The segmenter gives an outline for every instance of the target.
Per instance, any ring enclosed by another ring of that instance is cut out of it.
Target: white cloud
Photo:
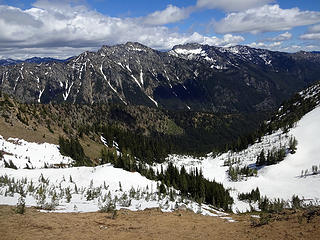
[[[262,41],[267,41],[271,42],[280,41],[280,42],[288,40],[292,38],[292,34],[288,32],[284,32],[286,33],[283,33],[271,38],[267,38],[264,40]]]
[[[195,42],[197,43],[210,45],[215,46],[221,46],[228,47],[226,46],[236,45],[245,40],[242,36],[236,36],[229,34],[225,34],[222,38],[214,37],[216,36],[210,37],[204,36],[196,32],[192,34],[192,35],[185,38],[182,41],[182,45],[184,43],[190,43]],[[181,41],[177,39],[177,44],[174,45],[180,44],[178,42],[179,41]]]
[[[36,48],[1,48],[0,51],[0,59],[10,58],[17,59],[25,59],[35,57],[48,57],[48,56],[53,58],[64,59],[69,58],[67,57],[78,55],[88,50],[87,46],[82,48],[64,47],[38,47]],[[92,48],[89,50],[96,50],[99,48]]]
[[[276,42],[267,43],[261,42],[253,42],[249,44],[246,45],[253,48],[259,48],[266,49],[272,51],[289,52],[296,52],[302,50],[303,48],[302,46],[294,45],[284,45],[282,41],[280,41]],[[306,50],[306,47],[305,48]]]
[[[273,42],[268,44],[261,42],[253,42],[249,44],[246,45],[253,48],[263,48],[271,50],[278,50],[282,43],[283,42],[279,41],[277,42]]]
[[[274,2],[274,0],[198,0],[196,6],[199,8],[220,9],[221,9],[228,12],[233,11],[241,11],[257,7],[262,6],[269,3]]]
[[[300,36],[300,39],[305,40],[313,40],[317,41],[320,40],[320,24],[316,25],[314,25],[308,28],[308,32]]]
[[[268,45],[262,42],[260,42],[256,43],[258,42],[253,42],[249,44],[246,45],[253,48],[267,48],[268,46]]]
[[[300,36],[301,39],[306,40],[320,40],[320,33],[306,33],[308,34],[304,34]]]
[[[269,47],[271,47],[271,48],[280,46],[282,43],[283,42],[274,42],[270,44]]]
[[[157,11],[152,13],[147,16],[142,18],[142,20],[145,24],[152,25],[163,25],[165,24],[177,22],[182,20],[188,18],[192,10],[191,8],[180,8],[172,5],[168,5],[166,9],[161,11]]]
[[[320,12],[312,11],[300,11],[299,8],[286,9],[282,9],[277,5],[267,5],[257,8],[247,10],[243,12],[233,13],[228,14],[225,18],[218,22],[213,23],[214,28],[217,33],[233,33],[248,32],[256,34],[256,33],[263,32],[278,31],[289,30],[297,26],[301,26],[313,24],[320,22]]]
[[[230,34],[226,34],[223,38],[209,37],[197,33],[189,34],[183,34],[175,32],[164,26],[154,26],[144,24],[141,19],[127,18],[117,18],[103,15],[95,11],[87,9],[85,6],[73,6],[64,2],[37,1],[32,9],[22,10],[18,8],[4,6],[0,6],[0,55],[10,57],[18,57],[22,58],[28,55],[65,57],[77,54],[85,50],[95,50],[105,44],[111,45],[131,41],[136,41],[151,47],[158,49],[170,49],[175,45],[190,42],[195,42],[221,46],[236,44],[244,40],[242,36],[234,36]]]
[[[158,49],[171,49],[173,46],[181,44],[190,43],[197,43],[210,45],[217,46],[229,46],[238,44],[244,40],[245,39],[241,36],[236,36],[229,34],[224,35],[223,38],[219,38],[215,36],[210,37],[206,36],[204,36],[196,32],[190,35],[188,34],[169,33],[165,35],[158,34],[157,36],[149,36],[151,37],[145,40],[147,41],[139,41],[142,43],[155,48]]]
[[[247,44],[247,46],[255,48],[260,48],[267,49],[272,51],[289,52],[308,51],[319,51],[319,49],[320,45],[314,44],[308,44],[300,43],[299,45],[295,44],[283,44],[283,42],[274,42],[267,44],[263,42],[253,42],[249,44]]]
[[[314,25],[310,27],[309,26],[308,32],[311,33],[316,33],[320,32],[320,24],[316,25]]]
[[[280,49],[282,51],[286,52],[290,52],[307,51],[319,51],[319,45],[304,45],[306,46],[298,45],[289,45],[291,46],[287,46]]]

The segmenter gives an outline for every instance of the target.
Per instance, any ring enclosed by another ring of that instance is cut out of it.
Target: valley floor
[[[185,239],[297,239],[317,239],[320,235],[320,230],[318,224],[320,220],[319,209],[316,210],[316,214],[311,215],[301,211],[288,211],[273,217],[269,224],[258,227],[251,227],[250,215],[244,214],[231,216],[238,222],[229,222],[223,219],[215,217],[205,216],[188,211],[177,211],[170,213],[165,213],[155,209],[134,212],[127,210],[122,210],[118,211],[116,219],[112,219],[109,213],[46,213],[40,212],[33,208],[28,208],[24,215],[16,214],[13,210],[13,206],[6,206],[2,205],[0,208],[0,232],[2,240],[19,239],[93,239]],[[311,216],[310,221],[307,223],[307,216]]]

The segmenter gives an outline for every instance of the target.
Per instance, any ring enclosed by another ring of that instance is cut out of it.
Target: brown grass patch
[[[228,222],[220,218],[198,215],[188,211],[182,211],[170,213],[163,213],[156,209],[151,209],[137,212],[133,212],[126,210],[119,210],[117,218],[112,219],[108,213],[43,213],[39,212],[33,208],[28,208],[24,215],[15,214],[10,206],[0,206],[0,227],[1,239],[167,239],[270,239],[319,239],[320,230],[318,226],[320,218],[318,215],[312,217],[309,222],[304,218],[299,220],[299,216],[303,216],[304,212],[289,212],[276,216],[269,224],[258,227],[252,227],[250,223],[250,215],[235,215],[231,216],[238,221],[233,223]]]

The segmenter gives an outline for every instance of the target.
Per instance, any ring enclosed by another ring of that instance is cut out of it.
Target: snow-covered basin
[[[288,136],[292,135],[298,140],[297,150],[295,154],[288,154],[286,158],[280,163],[259,169],[257,177],[250,177],[244,180],[237,182],[230,181],[227,174],[228,166],[223,166],[224,162],[230,155],[227,153],[215,158],[211,157],[207,157],[201,160],[190,157],[182,156],[175,156],[171,157],[171,161],[176,165],[180,166],[184,165],[188,169],[197,167],[202,169],[204,177],[221,183],[228,188],[235,189],[231,193],[235,200],[234,210],[244,210],[250,206],[237,200],[238,193],[243,192],[248,192],[259,186],[260,193],[270,198],[281,198],[289,201],[294,194],[307,199],[320,200],[320,174],[315,175],[311,174],[311,169],[314,164],[319,167],[320,161],[320,107],[318,107],[307,114],[298,122],[296,127],[290,130]],[[278,139],[284,141],[281,134],[277,133],[270,136],[266,136],[261,143],[254,144],[244,151],[232,155],[233,159],[239,157],[244,165],[254,164],[256,157],[265,145],[266,142],[271,143],[269,149],[274,145],[278,145]],[[308,170],[309,175],[301,177],[301,171]]]
[[[20,179],[26,178],[30,181],[37,183],[42,175],[45,179],[49,179],[49,183],[57,187],[61,185],[63,189],[69,187],[73,190],[76,184],[78,189],[85,188],[89,188],[90,184],[92,188],[93,188],[105,185],[113,196],[118,192],[122,194],[122,192],[130,192],[131,187],[143,189],[147,187],[155,192],[157,188],[156,183],[157,182],[149,180],[138,173],[133,173],[116,168],[108,164],[96,167],[78,167],[59,169],[20,169],[16,170],[5,168],[0,168],[0,176],[6,175],[11,178]],[[79,194],[73,194],[70,204],[64,203],[61,209],[67,212],[74,210],[74,205],[76,205],[78,211],[87,212],[99,210],[97,199],[93,201],[87,201],[84,197]],[[8,197],[0,196],[0,203],[3,204],[15,205],[17,202],[17,197]],[[30,196],[26,198],[26,204],[29,206],[36,206],[36,200]],[[154,206],[155,204],[151,202],[150,206],[141,206],[141,208],[152,207],[158,207],[158,205]],[[72,182],[69,180],[71,175]],[[120,191],[120,183],[121,187],[122,191]]]
[[[85,212],[98,211],[101,206],[106,204],[106,196],[110,196],[112,201],[123,198],[125,196],[129,196],[132,188],[140,193],[139,197],[128,197],[129,205],[117,200],[116,209],[125,208],[132,210],[142,210],[148,208],[161,208],[162,211],[172,211],[178,207],[185,207],[191,210],[205,215],[216,216],[226,216],[225,213],[215,210],[204,204],[200,206],[195,202],[187,200],[182,200],[180,196],[176,196],[174,200],[167,196],[158,196],[158,182],[147,179],[138,173],[129,172],[122,169],[116,168],[109,164],[93,167],[70,167],[73,160],[60,154],[58,145],[46,143],[35,143],[15,138],[5,139],[0,135],[0,149],[3,153],[3,159],[0,160],[0,176],[6,176],[14,180],[16,185],[17,181],[21,181],[26,195],[25,200],[27,206],[39,206],[39,196],[36,192],[29,192],[28,188],[32,182],[36,190],[43,184],[42,179],[48,180],[45,193],[45,203],[52,204],[52,193],[55,192],[59,196],[56,205],[55,211],[62,212]],[[0,204],[16,205],[20,196],[16,191],[13,194],[9,189],[9,184],[4,184],[0,189]],[[100,191],[99,194],[92,199],[87,199],[87,191]],[[19,169],[4,168],[5,165],[4,160],[8,164],[12,163]],[[72,198],[68,202],[65,191],[69,190]]]
[[[100,209],[102,199],[109,194],[113,200],[116,196],[120,200],[125,194],[130,201],[130,205],[124,207],[119,201],[116,205],[117,209],[125,208],[134,211],[149,208],[159,208],[163,211],[169,212],[174,210],[178,207],[183,206],[195,212],[205,215],[222,217],[231,222],[234,220],[226,216],[229,214],[218,211],[204,204],[200,205],[195,202],[187,200],[182,200],[178,195],[174,200],[170,200],[169,196],[158,196],[158,182],[147,179],[136,172],[134,173],[126,171],[122,169],[116,168],[109,164],[105,164],[97,167],[78,167],[54,169],[53,168],[41,169],[20,169],[16,170],[7,168],[0,168],[0,176],[7,176],[16,180],[14,181],[27,179],[28,183],[23,185],[26,190],[29,185],[31,180],[36,188],[41,184],[40,179],[44,178],[50,180],[47,189],[50,191],[55,190],[59,194],[69,188],[72,196],[70,202],[67,202],[66,197],[61,198],[56,207],[55,212],[94,212]],[[11,205],[16,205],[20,196],[17,192],[12,196],[3,194],[8,188],[0,188],[0,204]],[[101,192],[98,197],[91,200],[86,199],[86,193],[88,189],[92,190],[96,188],[100,188]],[[34,195],[27,193],[25,200],[27,206],[38,206],[38,203]],[[145,193],[139,198],[129,197],[130,191],[133,188]],[[51,196],[47,190],[46,197],[46,202],[50,203]],[[76,186],[78,193],[74,191]]]

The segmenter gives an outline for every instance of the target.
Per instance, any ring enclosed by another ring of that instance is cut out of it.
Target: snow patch
[[[152,97],[148,96],[148,97],[158,108],[158,104]]]
[[[266,54],[262,54],[258,56],[264,61],[265,65],[271,65],[272,60],[268,59],[268,57]]]
[[[74,82],[73,81],[69,87],[68,85],[68,81],[67,81],[65,86],[65,90],[66,90],[63,94],[64,101],[66,101],[71,91],[72,85],[73,87]]]
[[[117,62],[117,64],[123,68],[124,69],[125,69],[121,62]]]
[[[177,48],[173,50],[178,54],[187,55],[194,55],[201,54],[203,52],[202,48],[192,49],[187,49]]]
[[[143,76],[143,72],[141,67],[140,72],[140,80],[142,87],[144,83]]]
[[[127,68],[129,72],[133,72],[132,71],[129,66],[130,65],[126,65],[126,69]]]
[[[43,168],[45,164],[49,167],[50,166],[59,165],[57,164],[68,165],[74,161],[68,157],[62,156],[57,145],[46,143],[40,143],[29,142],[15,138],[10,138],[7,140],[0,136],[0,151],[4,152],[3,158],[0,162],[0,168],[4,166],[4,162],[5,160],[8,164],[11,160],[18,169],[27,167],[32,168]]]
[[[141,88],[141,84],[139,82],[133,74],[129,75],[131,76],[140,88]]]
[[[37,102],[38,100],[38,103],[41,103],[41,97],[45,89],[45,88],[42,90],[40,90],[38,98]]]
[[[113,88],[111,84],[108,80],[103,71],[102,64],[101,64],[100,68],[100,72],[101,72],[104,78],[107,82],[111,89],[116,93],[118,92]]]
[[[108,84],[109,86],[117,95],[124,104],[127,105],[127,104],[118,93],[115,88],[113,88],[110,82],[105,75],[103,71],[103,67],[101,63],[100,69],[100,73],[101,72],[104,78]]]

